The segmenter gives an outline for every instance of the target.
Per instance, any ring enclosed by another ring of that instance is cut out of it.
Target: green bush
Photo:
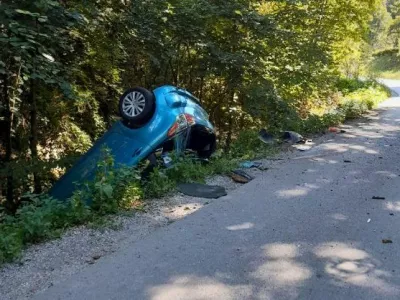
[[[11,261],[19,256],[23,248],[23,241],[21,237],[21,230],[13,224],[6,224],[2,223],[4,224],[0,224],[0,265],[7,262]]]
[[[122,208],[133,208],[132,204],[142,197],[143,193],[140,184],[137,172],[131,169],[125,168],[114,168],[114,161],[108,149],[103,149],[103,158],[99,160],[96,175],[93,181],[84,184],[82,188],[77,190],[71,198],[65,202],[61,202],[55,199],[45,195],[41,196],[33,195],[26,197],[29,200],[17,210],[15,216],[6,216],[0,224],[0,264],[11,260],[19,256],[21,251],[25,245],[59,237],[64,230],[72,226],[94,221],[108,214],[115,213]]]
[[[345,116],[345,119],[353,119],[358,117],[370,110],[377,107],[378,104],[383,101],[390,97],[390,91],[385,87],[374,81],[367,81],[361,84],[363,84],[362,88],[345,94],[339,105],[340,112]]]
[[[257,130],[250,129],[241,131],[231,146],[230,156],[233,158],[246,160],[247,159],[253,159],[262,157],[270,155],[275,151],[274,147],[266,144],[259,139],[259,134]]]
[[[144,183],[143,187],[144,191],[144,198],[148,199],[151,198],[158,198],[170,192],[175,190],[176,183],[172,180],[166,175],[164,170],[160,170],[159,168],[155,168],[150,174],[148,180]]]

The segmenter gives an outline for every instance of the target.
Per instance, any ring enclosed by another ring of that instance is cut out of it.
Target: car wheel
[[[153,93],[143,88],[138,87],[127,90],[121,97],[119,103],[119,110],[125,124],[131,127],[139,127],[143,125],[149,121],[153,115],[155,110],[155,97]]]

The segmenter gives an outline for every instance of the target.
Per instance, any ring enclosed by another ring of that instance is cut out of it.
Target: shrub
[[[259,134],[257,130],[250,129],[248,130],[244,130],[240,132],[236,139],[231,146],[230,157],[238,159],[252,159],[261,157],[269,155],[274,152],[274,147],[266,144],[259,139]]]
[[[385,87],[374,81],[365,81],[360,89],[345,94],[339,106],[339,108],[347,120],[356,118],[360,116],[369,110],[376,108],[379,103],[387,99],[390,95],[390,91]]]

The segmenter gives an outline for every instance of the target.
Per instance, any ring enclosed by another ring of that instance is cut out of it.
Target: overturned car
[[[101,156],[101,152],[104,147],[110,149],[115,161],[115,166],[122,165],[134,167],[143,160],[147,159],[154,166],[158,160],[156,154],[161,156],[165,164],[168,164],[169,157],[167,154],[174,151],[179,155],[188,150],[195,151],[200,158],[209,158],[216,149],[216,140],[215,129],[209,120],[209,116],[201,106],[199,100],[186,90],[170,86],[162,86],[152,92],[140,87],[129,89],[120,97],[119,108],[122,118],[96,142],[90,150],[78,160],[76,164],[62,177],[54,185],[50,191],[50,195],[63,201],[73,195],[77,183],[81,183],[94,178],[97,164]]]

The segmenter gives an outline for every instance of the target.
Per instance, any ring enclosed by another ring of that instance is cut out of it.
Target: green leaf
[[[102,190],[104,193],[108,198],[111,198],[113,193],[113,189],[112,185],[108,184],[107,184],[103,186],[102,189]]]
[[[51,62],[54,62],[55,60],[50,54],[42,53],[43,58],[44,57]]]
[[[38,21],[42,23],[49,21],[48,20],[47,16],[42,16],[38,18]]]
[[[15,13],[16,12],[20,14],[27,15],[34,17],[37,17],[41,15],[37,13],[33,13],[29,11],[19,9],[15,9]]]

